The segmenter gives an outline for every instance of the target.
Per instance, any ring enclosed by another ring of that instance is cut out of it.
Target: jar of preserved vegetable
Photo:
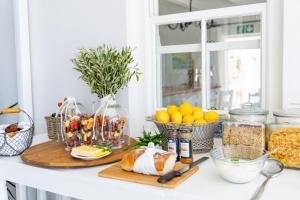
[[[275,123],[270,124],[267,133],[268,146],[268,150],[271,151],[277,148],[277,151],[271,155],[272,158],[277,159],[283,162],[285,166],[290,167],[295,167],[300,168],[300,109],[290,109],[286,110],[283,110],[272,113],[275,119]]]
[[[222,140],[224,145],[241,145],[252,146],[258,149],[261,154],[262,155],[266,147],[265,136],[265,124],[267,120],[268,111],[255,107],[250,104],[242,105],[242,108],[237,109],[233,109],[229,111],[230,117],[230,121],[223,122],[223,135]]]
[[[180,129],[180,148],[181,162],[187,164],[189,164],[193,162],[193,151],[192,144],[193,132],[192,127],[184,127]]]

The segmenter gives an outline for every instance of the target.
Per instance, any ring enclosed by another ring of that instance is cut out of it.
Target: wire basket
[[[180,130],[181,129],[188,128],[192,127],[192,131],[193,137],[192,141],[193,151],[196,153],[201,153],[208,152],[213,148],[214,142],[214,135],[218,127],[219,122],[193,123],[175,123],[171,122],[167,123],[157,122],[159,121],[154,120],[154,117],[148,117],[147,120],[150,121],[154,122],[158,129],[163,135],[162,144],[162,148],[167,151],[168,135],[168,129],[174,127]]]
[[[33,134],[34,127],[32,118],[24,111],[19,109],[14,108],[15,112],[2,112],[2,114],[17,113],[21,112],[25,115],[29,122],[28,123],[24,122],[22,122],[18,123],[18,126],[23,127],[24,127],[23,130],[18,131],[13,137],[9,137],[7,133],[3,130],[9,125],[0,125],[0,156],[12,156],[19,155],[31,146],[32,142]]]

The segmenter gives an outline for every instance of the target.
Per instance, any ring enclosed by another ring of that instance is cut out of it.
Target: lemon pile
[[[160,110],[156,111],[155,119],[160,122],[167,123],[167,122],[182,123],[193,123],[193,122],[197,123],[201,123],[218,121],[219,119],[219,115],[216,111],[212,111],[204,112],[203,111],[201,107],[195,107],[191,106],[188,102],[184,101],[179,107],[175,105],[169,105],[167,106],[167,110]]]

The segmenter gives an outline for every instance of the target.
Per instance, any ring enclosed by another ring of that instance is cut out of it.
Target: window
[[[244,103],[249,102],[264,107],[265,104],[264,91],[264,45],[265,3],[259,4],[221,8],[212,10],[196,11],[172,15],[154,16],[151,19],[151,24],[153,28],[152,39],[152,46],[155,52],[152,54],[156,72],[154,77],[150,80],[156,84],[155,95],[155,107],[164,107],[169,104],[179,104],[185,100],[196,106],[201,106],[206,109],[210,109],[227,110],[239,106]],[[160,12],[163,4],[159,1]]]

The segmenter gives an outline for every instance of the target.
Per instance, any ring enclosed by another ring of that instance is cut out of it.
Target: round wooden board
[[[56,168],[68,168],[89,167],[103,165],[112,163],[120,161],[125,152],[125,148],[129,145],[125,144],[123,148],[119,149],[113,150],[113,153],[106,157],[97,160],[89,161],[78,159],[71,157],[69,152],[65,151],[65,147],[63,143],[55,141],[47,141],[49,142],[42,143],[31,147],[24,152],[21,156],[21,158],[25,163],[41,167]],[[130,144],[136,141],[130,137]]]

